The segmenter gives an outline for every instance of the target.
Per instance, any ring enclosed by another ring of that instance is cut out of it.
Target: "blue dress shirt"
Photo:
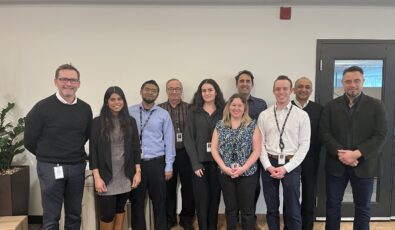
[[[169,113],[165,110],[156,105],[146,111],[141,103],[129,107],[129,112],[132,117],[136,119],[139,134],[141,138],[141,147],[143,154],[142,160],[147,159],[158,157],[165,155],[165,163],[166,161],[165,171],[169,172],[173,171],[173,163],[175,159],[175,137],[173,125]]]

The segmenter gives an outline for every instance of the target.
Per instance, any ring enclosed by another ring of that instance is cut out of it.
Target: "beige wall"
[[[91,104],[94,114],[98,114],[105,89],[112,85],[120,85],[126,92],[129,104],[140,102],[139,89],[143,81],[150,79],[156,79],[162,88],[159,101],[165,100],[164,84],[168,78],[176,77],[184,81],[185,99],[189,101],[199,82],[204,78],[210,77],[216,79],[228,98],[235,90],[233,77],[240,69],[250,69],[256,76],[254,94],[265,99],[271,104],[274,100],[271,91],[273,79],[280,74],[285,74],[294,79],[303,74],[315,78],[316,39],[395,39],[395,30],[392,29],[395,17],[395,7],[309,7],[305,6],[293,7],[291,22],[279,20],[279,7],[267,7],[175,6],[170,7],[160,6],[0,6],[0,104],[1,108],[8,101],[15,101],[18,107],[15,111],[15,115],[25,115],[37,101],[56,91],[52,81],[55,68],[62,63],[70,62],[80,69],[82,83],[78,95]],[[26,162],[32,166],[30,215],[42,215],[39,187],[35,171],[35,159],[29,153],[18,157],[17,162]],[[265,211],[261,196],[258,212]]]

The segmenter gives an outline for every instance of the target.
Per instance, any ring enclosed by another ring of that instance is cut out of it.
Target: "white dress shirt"
[[[302,105],[296,98],[294,101],[297,106],[301,109],[305,108],[309,103],[309,101],[308,99],[304,105]]]
[[[293,106],[286,123],[282,137],[284,145],[283,153],[286,155],[294,155],[284,166],[287,172],[291,171],[301,164],[305,157],[310,147],[310,137],[311,133],[309,117],[307,113],[296,106]],[[276,104],[270,107],[261,113],[258,119],[258,126],[262,134],[262,152],[260,158],[261,161],[265,170],[272,165],[270,164],[268,153],[275,155],[281,155],[281,150],[279,146],[280,133],[276,124],[276,121],[274,113],[274,109],[276,109],[278,124],[281,132],[286,117],[292,105],[290,101],[285,108],[278,110]]]
[[[56,92],[56,96],[58,99],[60,101],[65,104],[73,105],[77,103],[77,97],[75,97],[74,101],[72,103],[68,103],[64,98],[62,98],[59,92]]]

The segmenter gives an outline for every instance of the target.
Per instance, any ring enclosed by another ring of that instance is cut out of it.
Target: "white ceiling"
[[[107,5],[116,4],[143,5],[291,5],[289,6],[298,5],[337,5],[341,6],[344,5],[351,6],[355,5],[360,6],[395,6],[395,0],[0,0],[0,4],[6,5],[25,4],[109,4]]]

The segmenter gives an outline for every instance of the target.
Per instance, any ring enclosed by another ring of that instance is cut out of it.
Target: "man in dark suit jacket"
[[[331,101],[325,106],[320,123],[320,138],[327,150],[326,165],[326,191],[327,195],[326,208],[326,229],[340,229],[341,208],[341,204],[348,181],[350,181],[353,193],[355,208],[354,229],[362,230],[369,229],[371,196],[372,196],[374,177],[380,176],[381,164],[381,151],[388,131],[386,116],[383,103],[380,101],[362,93],[364,80],[363,71],[359,66],[354,66],[344,69],[342,83],[345,94]]]

